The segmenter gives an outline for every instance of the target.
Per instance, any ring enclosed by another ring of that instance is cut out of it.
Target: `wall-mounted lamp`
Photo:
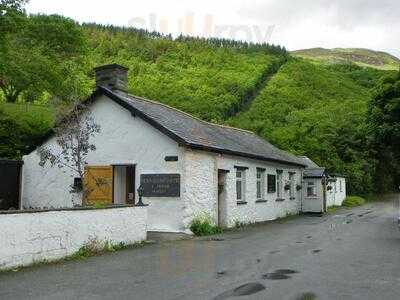
[[[139,198],[138,203],[137,202],[136,206],[144,206],[146,205],[142,202],[142,198],[144,194],[144,189],[142,185],[140,185],[137,190]]]

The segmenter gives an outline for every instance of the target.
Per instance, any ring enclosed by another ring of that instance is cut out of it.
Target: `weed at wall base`
[[[198,217],[193,220],[191,224],[190,229],[193,233],[194,235],[199,236],[203,236],[219,234],[223,232],[221,228],[217,226],[212,224],[211,219],[211,218],[207,216],[202,216],[204,217]]]
[[[127,244],[122,242],[114,244],[109,241],[102,242],[102,243],[95,239],[91,239],[86,243],[77,251],[73,254],[59,259],[55,259],[49,260],[45,259],[36,261],[29,265],[0,270],[0,273],[14,272],[18,272],[25,269],[38,267],[46,265],[51,265],[61,263],[66,261],[70,261],[81,260],[107,253],[119,251],[120,250],[137,248],[141,247],[151,242],[144,241],[131,244]]]

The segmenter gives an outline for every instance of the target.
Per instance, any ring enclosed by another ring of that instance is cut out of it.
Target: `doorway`
[[[21,174],[23,162],[22,161],[2,160],[0,158],[0,210],[18,210],[20,207],[20,192]]]
[[[219,171],[218,169],[218,201],[217,218],[218,226],[222,227],[226,227],[226,221],[227,223],[226,217],[227,213],[226,192],[226,180],[227,174],[229,171],[220,169]]]
[[[135,166],[133,165],[126,167],[126,204],[135,204]]]
[[[113,187],[113,204],[135,204],[135,172],[136,170],[135,165],[114,165]]]

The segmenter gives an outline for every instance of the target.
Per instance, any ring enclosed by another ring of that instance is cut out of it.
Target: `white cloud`
[[[150,29],[162,30],[175,35],[183,31],[195,35],[215,35],[260,41],[260,37],[267,37],[272,42],[280,44],[292,50],[297,49],[316,47],[332,48],[337,47],[360,47],[391,52],[396,55],[400,56],[400,3],[396,0],[303,0],[299,1],[287,0],[202,0],[163,0],[130,1],[118,0],[109,1],[101,0],[31,0],[28,6],[28,11],[32,13],[55,13],[67,16],[81,22],[92,22],[127,26],[131,24]]]

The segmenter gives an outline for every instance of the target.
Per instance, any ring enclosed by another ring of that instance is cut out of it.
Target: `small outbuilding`
[[[320,167],[308,157],[303,156],[299,157],[307,167],[303,172],[303,192],[302,211],[304,212],[321,213],[326,212],[329,207],[336,206],[341,206],[346,197],[346,180],[343,175],[329,174],[328,173],[325,168]]]

